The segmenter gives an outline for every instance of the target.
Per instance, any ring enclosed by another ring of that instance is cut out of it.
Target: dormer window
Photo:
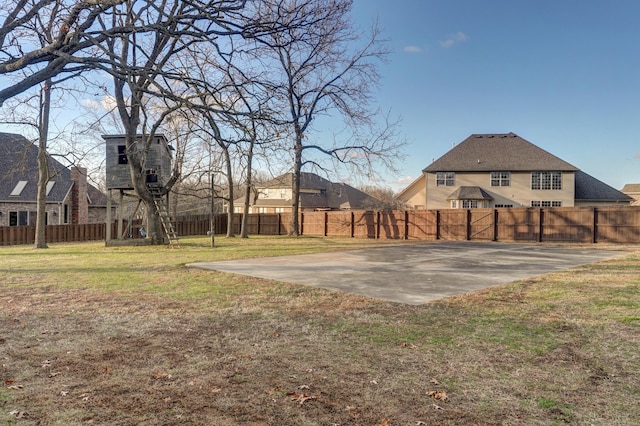
[[[28,181],[19,181],[13,190],[10,194],[10,196],[20,196],[22,192],[28,183]]]
[[[46,196],[48,196],[50,192],[53,188],[56,182],[54,181],[49,181],[48,183],[47,181],[46,192]]]

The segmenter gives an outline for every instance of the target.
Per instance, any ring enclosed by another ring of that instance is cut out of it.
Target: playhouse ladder
[[[161,222],[170,244],[170,246],[175,247],[179,247],[179,240],[171,222],[167,206],[164,200],[164,198],[159,188],[149,187],[149,190],[153,197],[153,200],[156,207],[160,216]]]

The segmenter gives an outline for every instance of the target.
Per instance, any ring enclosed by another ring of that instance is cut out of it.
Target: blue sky
[[[399,191],[420,175],[422,169],[472,133],[515,133],[619,190],[626,183],[640,183],[640,0],[354,0],[354,18],[365,29],[377,18],[393,51],[387,64],[381,65],[382,80],[377,99],[380,107],[402,117],[400,133],[409,143],[406,160],[397,165],[401,173],[379,183]]]
[[[382,66],[382,86],[378,95],[378,105],[402,117],[401,133],[409,142],[407,159],[400,165],[401,175],[389,177],[387,185],[399,190],[409,181],[419,176],[423,168],[473,133],[515,133],[619,190],[626,183],[640,183],[640,2],[624,0],[605,1],[545,0],[354,0],[353,14],[360,26],[367,27],[376,16],[393,50],[389,63]]]

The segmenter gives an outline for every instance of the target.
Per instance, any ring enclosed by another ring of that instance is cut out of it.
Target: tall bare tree
[[[274,68],[271,74],[271,88],[274,102],[279,102],[283,113],[279,120],[290,127],[292,136],[291,150],[293,158],[293,188],[291,234],[298,235],[299,231],[298,219],[301,170],[307,161],[313,161],[311,155],[304,152],[314,151],[330,157],[340,163],[372,171],[371,165],[374,160],[381,160],[384,165],[391,166],[401,144],[395,140],[395,123],[387,121],[381,128],[376,126],[377,111],[371,109],[371,91],[379,79],[377,64],[384,60],[388,52],[378,28],[374,26],[366,38],[361,37],[350,19],[352,0],[266,0],[263,12],[290,28],[287,32],[273,31],[256,39],[262,47],[260,53],[261,63]],[[318,141],[311,138],[313,119],[336,114],[343,119],[349,130],[348,137],[329,141]]]

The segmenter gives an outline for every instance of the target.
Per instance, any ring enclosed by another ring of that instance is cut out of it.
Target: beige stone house
[[[310,211],[353,210],[368,209],[380,202],[375,198],[345,183],[334,183],[315,174],[303,172],[301,176],[299,207],[301,212]],[[252,201],[250,208],[250,213],[278,213],[291,212],[293,199],[292,194],[292,173],[286,173],[262,184],[256,186],[256,196]],[[234,201],[234,212],[243,213],[244,198],[239,198]]]
[[[640,205],[640,184],[625,184],[625,185],[621,191],[622,192],[627,195],[633,198],[631,205],[637,206]]]
[[[632,198],[589,175],[567,162],[555,156],[513,133],[501,134],[473,134],[424,169],[422,175],[400,193],[397,198],[412,209],[485,208],[598,206],[616,204],[628,205]]]
[[[20,226],[35,225],[36,217],[37,184],[38,180],[37,146],[20,134],[0,133],[0,226]],[[77,167],[67,168],[50,156],[48,160],[50,179],[47,185],[46,210],[46,224],[72,224],[105,223],[107,197],[87,181],[86,169]]]

